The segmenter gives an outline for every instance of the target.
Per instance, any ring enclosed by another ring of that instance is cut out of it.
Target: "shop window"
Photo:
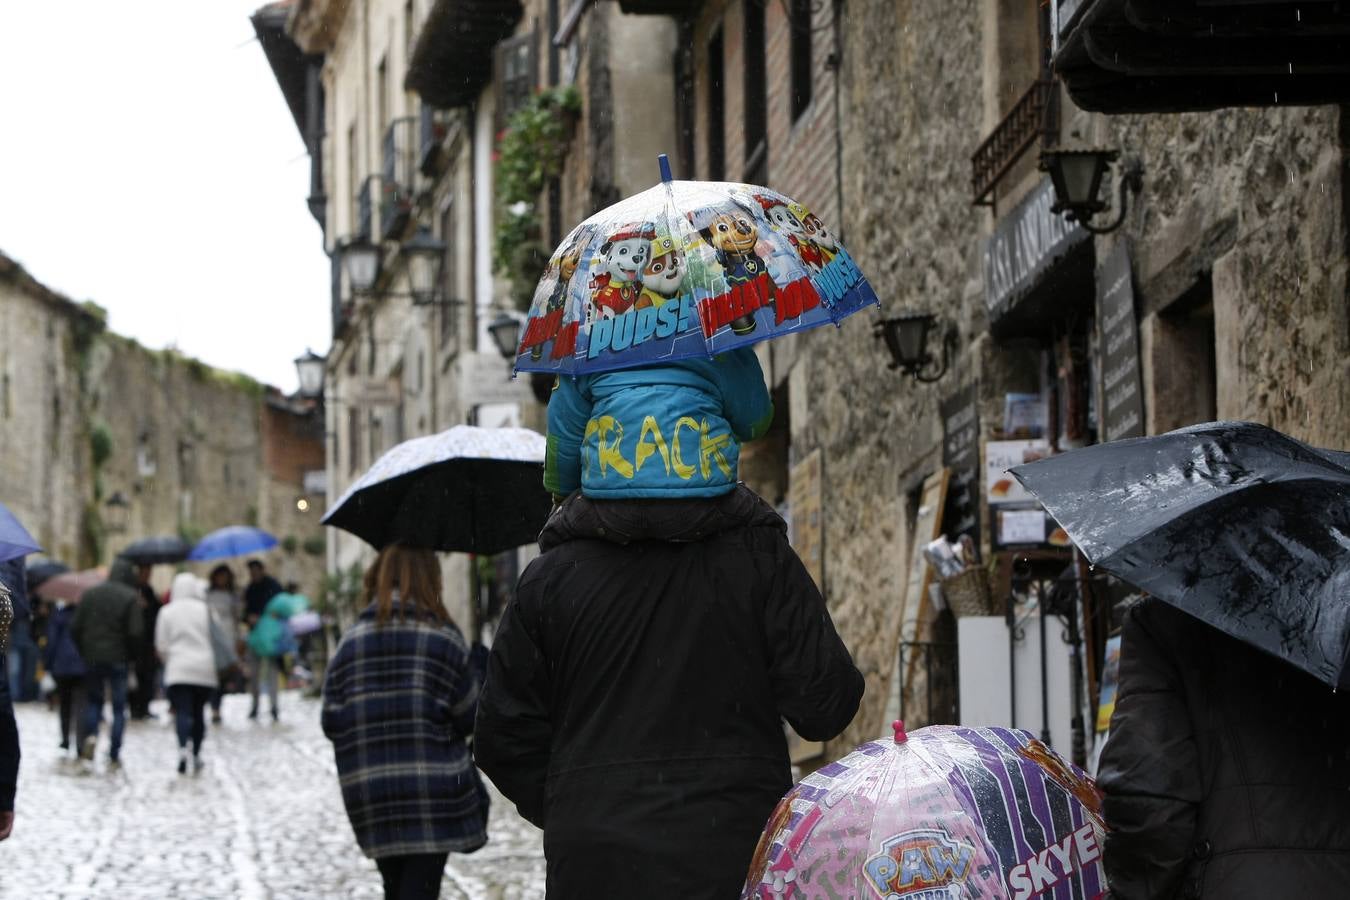
[[[534,92],[536,81],[536,61],[534,33],[531,31],[504,41],[497,48],[495,66],[500,93],[497,112],[498,118],[498,130],[505,126],[510,117],[526,103]]]
[[[796,121],[811,105],[813,84],[813,41],[812,0],[789,0],[791,33],[790,37],[791,105],[792,120]]]
[[[1160,433],[1188,425],[1218,419],[1215,332],[1212,284],[1207,275],[1157,316],[1152,328],[1151,362],[1153,381],[1151,398],[1153,418],[1151,432]]]
[[[707,179],[714,181],[724,181],[726,176],[725,165],[725,64],[723,34],[720,28],[710,40],[707,51],[708,118],[707,141]]]
[[[743,119],[745,139],[745,181],[754,185],[767,182],[767,96],[765,14],[764,6],[754,0],[748,0],[742,5],[744,18],[743,39]]]

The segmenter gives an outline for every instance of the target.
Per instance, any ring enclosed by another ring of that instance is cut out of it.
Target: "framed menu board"
[[[923,484],[911,540],[909,559],[909,571],[901,614],[900,640],[904,642],[920,640],[918,631],[926,616],[928,605],[928,586],[932,583],[933,573],[923,553],[925,545],[941,535],[941,521],[951,471],[945,467],[927,477]]]

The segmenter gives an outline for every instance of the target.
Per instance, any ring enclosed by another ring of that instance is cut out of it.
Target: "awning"
[[[279,85],[301,135],[306,136],[307,68],[322,61],[321,57],[306,55],[286,32],[286,25],[294,0],[282,0],[262,6],[250,18],[261,47]]]
[[[1059,47],[1053,65],[1076,105],[1087,110],[1114,113],[1193,111],[1227,107],[1326,104],[1350,101],[1350,3],[1325,0],[1056,0],[1061,14]]]
[[[418,37],[405,80],[405,88],[419,94],[426,103],[438,108],[466,107],[493,78],[493,52],[496,45],[512,33],[524,13],[520,0],[437,0],[427,17]]]

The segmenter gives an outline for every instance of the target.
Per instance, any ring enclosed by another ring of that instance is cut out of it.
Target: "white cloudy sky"
[[[325,353],[329,339],[328,262],[321,247],[321,232],[306,208],[309,168],[304,146],[247,18],[264,0],[0,0],[0,250],[23,264],[35,278],[77,300],[92,299],[109,310],[111,328],[154,348],[173,345],[218,367],[237,369],[289,391],[297,386],[292,360],[308,346]]]

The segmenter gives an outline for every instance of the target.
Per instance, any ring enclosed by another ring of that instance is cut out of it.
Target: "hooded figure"
[[[1317,898],[1346,896],[1350,870],[1350,699],[1301,671],[1155,598],[1133,605],[1124,618],[1117,701],[1098,771],[1107,828],[1103,859],[1112,897],[1121,900],[1161,898]]]
[[[207,582],[195,574],[182,571],[173,578],[169,604],[159,613],[155,635],[155,648],[163,662],[166,690],[174,710],[179,751],[178,772],[185,775],[190,761],[194,772],[201,770],[200,750],[205,734],[205,706],[218,684],[217,667],[211,632],[212,614],[205,601]],[[191,759],[187,753],[191,741]]]
[[[543,554],[527,568],[495,638],[476,719],[476,761],[525,818],[543,828],[549,898],[637,897],[725,898],[737,896],[765,821],[792,782],[783,718],[808,740],[833,739],[852,721],[865,687],[814,583],[786,540],[786,524],[763,500],[742,486],[717,498],[650,501],[596,501],[574,494],[554,513],[539,540]]]
[[[135,659],[143,637],[143,614],[138,602],[137,581],[133,563],[121,556],[115,559],[108,579],[82,594],[71,628],[80,655],[87,667],[86,688],[85,727],[81,757],[92,760],[102,716],[105,691],[110,692],[113,711],[110,761],[115,767],[118,763],[125,721],[128,663]]]

